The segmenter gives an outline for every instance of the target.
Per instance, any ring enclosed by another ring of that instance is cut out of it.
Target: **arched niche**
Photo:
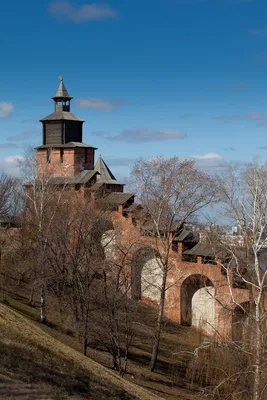
[[[149,298],[155,302],[159,303],[160,299],[161,290],[163,273],[162,264],[159,258],[155,257],[146,262],[143,266],[141,273],[141,296]]]
[[[109,241],[109,237],[111,234],[112,231],[113,233],[114,228],[111,221],[107,218],[104,217],[106,216],[101,216],[100,218],[96,219],[93,226],[92,227],[91,232],[92,238],[96,247],[98,255],[100,258],[104,259],[106,254],[105,247],[108,245]]]
[[[213,286],[209,286],[198,289],[194,294],[192,298],[192,326],[194,326],[204,330],[207,332],[212,333],[214,332],[215,322],[215,290]]]
[[[190,326],[192,325],[210,332],[214,330],[215,318],[215,310],[214,287],[212,281],[206,276],[199,274],[195,274],[187,277],[183,282],[180,289],[180,300],[181,322],[182,325]]]
[[[114,229],[110,229],[108,230],[102,234],[101,239],[101,243],[104,253],[106,259],[114,259],[116,254],[116,233]]]
[[[162,267],[159,259],[157,254],[153,248],[148,246],[140,249],[134,254],[132,260],[131,265],[132,287],[132,298],[139,300],[143,297],[148,297],[154,300],[159,301],[159,291],[162,278]]]

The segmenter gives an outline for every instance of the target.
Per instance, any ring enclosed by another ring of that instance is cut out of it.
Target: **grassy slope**
[[[135,318],[139,321],[135,328],[134,340],[131,347],[128,371],[125,379],[156,394],[162,398],[170,400],[191,400],[199,397],[199,387],[186,377],[188,353],[198,345],[201,334],[192,328],[182,327],[172,321],[166,320],[162,336],[160,355],[155,373],[151,373],[148,366],[151,352],[154,330],[154,321],[156,314],[154,309],[140,302],[138,306],[138,314]],[[14,376],[30,382],[38,382],[38,387],[45,382],[53,385],[53,389],[47,390],[42,389],[42,393],[54,391],[57,387],[57,393],[75,394],[74,399],[79,399],[78,394],[85,394],[89,391],[88,373],[81,369],[74,368],[65,361],[60,361],[57,354],[44,369],[35,360],[44,356],[36,354],[36,344],[33,346],[35,357],[29,359],[32,352],[28,350],[24,353],[24,347],[18,346],[21,341],[21,332],[15,333],[13,324],[5,325],[0,316],[0,342],[1,356],[4,349],[5,357],[0,357],[0,375],[3,368],[7,371],[11,371]],[[21,316],[33,326],[44,332],[75,351],[81,357],[81,346],[78,340],[73,325],[68,321],[64,326],[58,320],[56,303],[48,299],[48,308],[50,325],[46,326],[39,323],[39,308],[29,307],[23,293],[18,294],[17,290],[7,295],[0,292],[0,301],[7,303],[10,310]],[[94,344],[94,333],[88,351],[89,357],[106,367],[110,367],[110,358],[107,352]],[[127,398],[121,393],[114,391],[111,397],[105,392],[105,387],[101,386],[93,380],[90,387],[95,389],[95,385],[99,388],[98,395],[93,395],[91,390],[90,398],[105,399]],[[98,312],[91,321],[92,325],[99,328]],[[3,344],[6,338],[12,337],[12,341],[4,348]],[[31,398],[35,399],[44,398],[38,395]],[[0,377],[0,399],[1,397],[1,374]],[[20,392],[26,390],[28,388],[21,387]],[[106,393],[100,397],[101,390]],[[17,383],[13,382],[15,389]],[[28,370],[26,375],[24,369]],[[12,325],[12,330],[8,327]]]
[[[16,398],[17,394],[20,399],[43,399],[47,398],[60,399],[68,398],[77,399],[89,397],[93,399],[122,399],[129,400],[133,399],[152,400],[160,399],[159,397],[122,378],[96,362],[57,340],[42,330],[34,323],[4,304],[0,304],[0,345],[1,353],[0,364],[2,375],[0,375],[0,399]]]
[[[188,366],[194,350],[203,341],[208,339],[193,328],[185,327],[165,318],[159,355],[156,371],[151,374],[149,364],[154,335],[155,323],[157,316],[157,311],[152,307],[148,306],[141,302],[134,302],[133,322],[134,334],[129,354],[128,372],[125,376],[125,379],[138,385],[167,400],[189,400],[199,398],[200,391],[199,382],[192,379],[192,375]],[[37,292],[34,298],[35,307],[29,307],[28,302],[30,290],[27,284],[22,282],[19,287],[16,280],[8,277],[0,285],[0,302],[8,301],[9,307],[33,323],[46,333],[60,342],[80,353],[81,349],[76,330],[70,311],[64,302],[64,319],[62,320],[58,302],[55,297],[51,295],[47,296],[47,310],[49,326],[45,326],[39,323],[39,298]],[[103,366],[110,368],[111,364],[110,356],[105,347],[103,340],[107,333],[108,327],[102,314],[99,310],[98,295],[96,295],[97,303],[92,305],[96,312],[92,311],[90,317],[90,339],[88,351],[88,356]],[[62,391],[76,394],[88,390],[88,374],[82,370],[69,372],[71,370],[65,362],[61,364],[56,360],[52,367],[50,362],[48,376],[55,387],[62,386]],[[43,371],[39,371],[33,362],[27,361],[25,367],[32,371],[31,381],[43,382]],[[9,369],[17,374],[17,365],[11,365]],[[65,365],[64,374],[58,375],[57,371]],[[97,399],[105,399],[111,397],[101,397],[98,393]],[[3,361],[0,357],[0,368],[3,367]],[[13,345],[21,339],[13,339]],[[0,346],[1,344],[1,322],[0,324]],[[20,358],[24,357],[23,351],[21,350]],[[17,357],[9,357],[9,362]],[[116,399],[114,393],[111,398]],[[10,347],[6,350],[11,353]],[[20,376],[24,374],[19,370]]]

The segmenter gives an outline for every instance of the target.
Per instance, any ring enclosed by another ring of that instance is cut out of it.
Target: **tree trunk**
[[[20,272],[18,278],[17,282],[17,286],[20,287],[21,287],[22,276],[23,276]]]
[[[153,347],[150,364],[150,368],[152,372],[154,371],[157,361],[158,354],[160,342],[162,323],[162,322],[164,314],[165,296],[165,292],[167,275],[166,267],[165,266],[163,273],[163,277],[161,289],[161,293],[159,309],[157,320],[155,336]]]
[[[84,338],[83,349],[83,355],[86,356],[87,356],[88,341],[88,339],[87,334]]]
[[[34,286],[32,286],[31,289],[29,298],[28,303],[29,305],[33,305],[33,301],[34,291]]]
[[[41,293],[41,322],[42,324],[46,324],[47,323],[46,310],[46,296],[44,284],[42,284]]]
[[[260,307],[261,307],[259,302],[258,299],[255,303],[255,325],[256,323],[255,330],[255,358],[254,371],[253,400],[260,400],[260,387],[261,383],[260,374],[261,352],[261,318]]]

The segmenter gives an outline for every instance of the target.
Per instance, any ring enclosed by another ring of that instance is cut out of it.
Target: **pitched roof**
[[[122,185],[120,182],[118,182],[105,162],[102,158],[100,155],[95,165],[94,169],[100,173],[99,182],[107,184]]]
[[[78,184],[76,183],[83,184],[84,184],[91,180],[95,175],[98,175],[98,172],[93,170],[84,170],[80,172],[79,173],[74,175],[73,178],[73,183]]]
[[[187,250],[183,253],[187,255],[192,255],[208,257],[213,257],[214,255],[214,253],[211,247],[211,246],[206,243],[202,243],[200,242],[196,244],[192,249],[188,250]]]
[[[131,193],[113,192],[107,196],[108,201],[109,201],[116,204],[121,205],[125,204],[128,200],[134,197],[135,196]]]
[[[82,118],[78,116],[73,113],[68,111],[64,111],[60,110],[52,113],[49,115],[41,119],[40,122],[47,121],[55,121],[66,120],[75,121],[84,122],[86,121]]]
[[[180,234],[174,237],[173,241],[176,242],[181,242],[185,240],[189,235],[192,235],[192,232],[184,229]]]
[[[49,178],[48,182],[49,184],[58,185],[84,184],[91,180],[98,172],[93,170],[84,170],[72,176],[68,176],[64,177],[65,176],[53,177]],[[24,186],[31,186],[33,182],[29,182]],[[38,178],[34,181],[38,183]]]
[[[72,99],[72,98],[69,94],[63,82],[63,80],[60,76],[60,83],[55,96],[52,98],[55,99],[59,98],[66,99]]]
[[[36,149],[40,149],[53,148],[87,148],[98,149],[90,145],[80,142],[69,142],[65,144],[51,145],[52,144],[43,145],[36,147]]]

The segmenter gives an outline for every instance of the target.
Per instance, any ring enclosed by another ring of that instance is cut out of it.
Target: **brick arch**
[[[142,297],[142,273],[145,265],[150,261],[156,258],[158,258],[158,254],[156,250],[149,246],[145,246],[143,247],[138,249],[133,255],[131,262],[131,270],[132,284],[132,288],[131,292],[132,294],[132,298],[136,300],[140,300]]]
[[[192,324],[192,319],[193,315],[192,304],[193,297],[199,289],[208,288],[214,288],[214,284],[212,280],[208,277],[202,274],[193,274],[186,277],[182,282],[180,288],[180,308],[181,318],[180,320],[182,325],[191,326]]]

